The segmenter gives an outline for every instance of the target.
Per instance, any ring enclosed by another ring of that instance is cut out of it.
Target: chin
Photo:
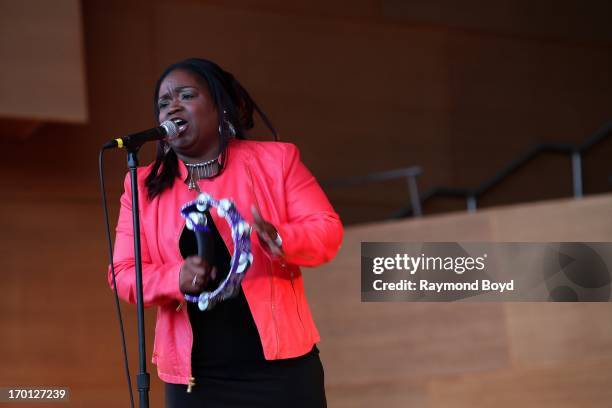
[[[193,143],[191,142],[189,138],[183,137],[181,137],[175,140],[174,140],[171,146],[174,150],[176,150],[180,152],[185,149],[190,147]]]

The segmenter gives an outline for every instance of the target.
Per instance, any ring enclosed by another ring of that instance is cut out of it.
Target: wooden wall
[[[538,407],[608,407],[612,391],[606,384],[612,379],[612,323],[608,317],[612,309],[610,303],[532,303],[528,302],[420,303],[361,303],[360,298],[360,242],[365,241],[495,241],[542,242],[573,241],[610,241],[612,237],[612,196],[605,195],[579,201],[562,200],[482,211],[473,215],[457,213],[402,222],[371,224],[349,228],[338,257],[325,267],[304,271],[307,292],[323,338],[320,348],[325,369],[330,407],[369,407],[374,405],[388,407]]]
[[[449,2],[358,0],[283,2],[279,0],[144,1],[89,1],[81,2],[87,102],[88,124],[21,123],[16,116],[0,126],[4,149],[0,163],[0,263],[2,267],[0,307],[0,385],[67,385],[73,389],[73,405],[92,407],[126,403],[112,295],[106,284],[106,257],[97,176],[97,149],[105,140],[153,125],[151,98],[156,77],[167,64],[192,55],[214,59],[238,77],[273,120],[285,140],[298,143],[306,163],[320,180],[418,164],[426,170],[419,183],[422,189],[436,184],[467,185],[475,184],[535,142],[555,140],[578,142],[608,120],[612,96],[610,31],[600,16],[609,15],[607,2],[561,1],[551,16],[526,1],[504,1],[501,14],[482,1],[470,0],[462,10]],[[364,236],[394,239],[487,239],[554,240],[609,239],[608,196],[572,203],[510,209],[471,216],[458,214],[402,223],[359,226],[349,231],[340,257],[326,269],[307,272],[308,293],[325,341],[321,345],[331,406],[359,406],[359,401],[385,400],[388,406],[405,406],[408,400],[417,406],[484,405],[481,390],[490,390],[508,407],[517,401],[534,406],[596,406],[609,397],[601,384],[609,380],[607,305],[489,304],[485,305],[358,305],[354,244]],[[487,205],[564,196],[570,193],[569,163],[552,158],[532,165],[482,201]],[[406,202],[405,184],[398,182],[328,192],[345,223],[379,219]],[[586,193],[608,190],[610,142],[585,158]],[[111,218],[115,220],[125,164],[123,153],[108,153],[106,162]],[[134,307],[125,307],[133,369],[136,362]],[[152,367],[153,401],[161,401],[161,386]],[[345,296],[332,308],[322,287]],[[155,311],[149,310],[147,327],[151,343]],[[428,210],[459,208],[461,203],[442,203]],[[263,139],[269,136],[259,125],[252,137]],[[143,164],[151,157],[151,148],[142,151]],[[410,329],[396,323],[408,317]],[[17,133],[30,135],[27,139],[12,137]],[[585,359],[571,359],[575,351]],[[56,98],[73,98],[60,92]],[[460,353],[452,352],[457,341]]]
[[[82,18],[79,0],[58,0],[51,2],[40,0],[28,0],[16,1],[0,0],[0,54],[2,58],[0,65],[0,120],[20,118],[20,120],[83,123],[87,120],[86,85],[84,67]]]
[[[344,243],[335,261],[318,269],[304,269],[307,296],[323,341],[319,343],[330,407],[429,407],[538,407],[607,407],[612,394],[609,384],[612,379],[612,309],[609,303],[360,303],[360,241],[372,241],[609,241],[612,237],[612,195],[603,195],[577,201],[565,200],[482,211],[476,214],[457,213],[402,222],[369,224],[347,228]],[[0,237],[0,256],[5,273],[1,275],[0,320],[2,331],[0,354],[0,384],[11,386],[24,385],[69,386],[72,392],[71,406],[90,408],[127,405],[117,323],[114,313],[112,294],[107,285],[104,264],[104,238],[99,228],[93,228],[100,211],[98,201],[82,200],[69,206],[55,199],[25,200],[18,204],[5,200],[0,201],[2,231],[13,231]],[[135,307],[123,305],[133,376],[137,367]],[[163,404],[163,386],[156,374],[155,367],[149,364],[152,379],[151,406]],[[146,329],[149,358],[152,348],[155,310],[147,309]]]
[[[611,57],[612,31],[601,17],[612,11],[609,2],[564,0],[549,11],[526,0],[507,0],[498,9],[481,0],[470,0],[460,7],[447,0],[402,2],[387,0],[285,2],[278,0],[243,1],[211,0],[144,1],[84,1],[82,5],[89,120],[87,125],[45,124],[26,141],[5,138],[12,153],[2,161],[2,170],[11,182],[14,174],[20,174],[19,189],[44,166],[54,179],[66,179],[70,169],[79,168],[78,175],[70,174],[70,179],[95,195],[95,151],[107,139],[154,125],[151,99],[156,78],[165,66],[182,58],[196,56],[211,58],[235,73],[271,118],[285,140],[299,144],[306,163],[321,180],[419,164],[425,171],[419,182],[421,191],[436,185],[475,186],[534,144],[547,141],[580,142],[609,120],[612,101]],[[570,166],[567,158],[543,157],[491,192],[479,203],[485,206],[568,196],[571,192]],[[399,181],[328,191],[346,223],[380,220],[408,202],[405,181]],[[612,143],[605,143],[585,156],[585,193],[608,192]],[[125,159],[116,153],[108,166],[112,179],[121,179]],[[464,208],[464,202],[441,201],[428,206],[427,212]],[[255,138],[270,138],[261,125],[251,135]],[[15,131],[9,126],[1,126],[0,135],[9,136]],[[50,153],[59,158],[49,167]],[[145,149],[144,161],[151,157],[151,149]],[[69,94],[58,93],[57,99],[70,98]],[[58,138],[63,151],[57,153]]]

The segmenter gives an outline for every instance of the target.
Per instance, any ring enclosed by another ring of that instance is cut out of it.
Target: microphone
[[[136,149],[140,147],[146,142],[164,139],[166,136],[171,138],[179,135],[179,126],[172,120],[163,121],[160,126],[109,141],[103,145],[103,149],[116,148]]]

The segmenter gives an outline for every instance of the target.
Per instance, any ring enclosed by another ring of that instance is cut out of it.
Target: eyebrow
[[[182,90],[189,88],[197,89],[197,87],[193,86],[178,86],[173,89],[174,92],[179,92]],[[167,91],[166,93],[160,96],[158,100],[162,100],[169,99],[170,97],[169,93]]]

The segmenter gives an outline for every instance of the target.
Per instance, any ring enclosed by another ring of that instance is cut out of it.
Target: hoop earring
[[[224,129],[227,128],[229,133],[231,137],[235,137],[236,136],[236,132],[235,128],[232,123],[231,123],[227,117],[227,112],[225,109],[223,112],[223,119],[221,124],[219,124],[218,131],[220,135],[221,135],[225,134]]]

